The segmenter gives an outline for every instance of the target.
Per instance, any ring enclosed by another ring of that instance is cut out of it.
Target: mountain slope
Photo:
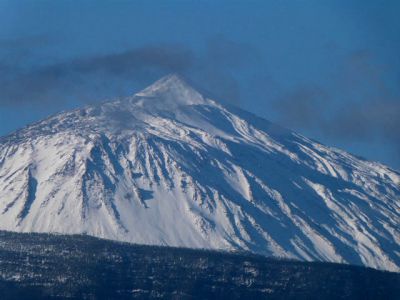
[[[400,174],[383,165],[363,160],[338,149],[330,148],[236,108],[226,106],[204,97],[177,76],[167,76],[134,96],[59,114],[20,130],[0,140],[0,229],[25,232],[85,233],[104,238],[147,244],[223,249],[242,249],[264,254],[307,260],[316,260],[357,264],[388,270],[400,271]]]

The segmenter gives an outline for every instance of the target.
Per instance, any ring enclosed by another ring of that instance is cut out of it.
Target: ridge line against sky
[[[381,161],[400,170],[400,57],[400,22],[397,17],[400,12],[400,3],[396,1],[279,1],[85,1],[77,5],[72,1],[0,1],[0,135],[5,135],[16,129],[53,113],[112,97],[133,94],[167,73],[176,72],[208,91],[214,98],[229,101],[243,108],[329,145],[336,146],[372,160]]]

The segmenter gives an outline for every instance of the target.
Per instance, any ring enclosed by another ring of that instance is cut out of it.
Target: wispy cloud
[[[0,64],[0,105],[16,106],[29,104],[42,105],[54,104],[72,97],[84,102],[97,97],[103,98],[120,95],[149,83],[168,73],[179,73],[195,81],[201,81],[201,86],[210,91],[216,91],[217,96],[237,103],[239,100],[240,90],[235,74],[246,63],[249,46],[233,42],[221,37],[207,41],[204,52],[196,52],[180,44],[150,45],[129,49],[122,52],[78,58],[60,63],[41,65],[29,68],[17,64],[13,65],[5,63]],[[13,48],[24,48],[29,41],[8,41],[7,45]]]
[[[118,82],[128,80],[133,83],[142,82],[163,73],[174,72],[181,72],[191,67],[194,59],[190,51],[175,45],[149,46],[128,50],[123,52],[76,59],[66,62],[36,67],[26,70],[17,67],[13,68],[4,64],[0,66],[0,104],[5,105],[43,104],[47,105],[49,101],[59,101],[72,96],[80,98],[84,100],[96,90],[100,89],[111,94],[118,91]]]
[[[305,85],[284,93],[272,103],[279,114],[280,121],[292,127],[310,130],[341,141],[381,142],[392,145],[400,152],[400,96],[399,91],[387,84],[384,77],[390,66],[377,65],[370,52],[366,50],[352,52],[343,60],[336,77],[332,78],[333,88],[328,89],[317,85]]]
[[[81,57],[57,63],[45,62],[31,66],[23,63],[32,59],[32,51],[44,44],[55,42],[42,35],[21,40],[0,40],[3,50],[0,61],[0,105],[19,108],[26,105],[62,107],[64,102],[72,98],[84,102],[99,100],[131,93],[164,75],[173,72],[179,73],[207,91],[213,97],[241,105],[253,100],[241,96],[251,94],[262,99],[278,116],[277,121],[296,130],[304,130],[318,133],[323,136],[340,141],[383,142],[400,153],[400,99],[399,90],[387,84],[385,74],[390,71],[390,66],[379,65],[371,52],[367,50],[355,51],[345,56],[341,62],[336,62],[337,73],[331,78],[329,87],[316,83],[305,83],[294,89],[274,90],[274,85],[266,89],[263,77],[273,79],[267,71],[259,72],[260,77],[253,79],[257,84],[251,92],[247,91],[240,78],[241,72],[248,72],[262,60],[260,53],[249,45],[232,41],[220,35],[207,40],[201,49],[194,50],[181,44],[146,45],[118,52]]]

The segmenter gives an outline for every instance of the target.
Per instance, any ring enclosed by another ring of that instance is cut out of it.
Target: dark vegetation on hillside
[[[400,274],[379,271],[362,267],[325,263],[308,263],[275,259],[243,253],[237,254],[230,254],[222,252],[151,246],[141,246],[103,240],[87,236],[72,236],[41,234],[25,234],[0,231],[0,299],[129,299],[133,298],[200,299],[363,299],[400,299]]]

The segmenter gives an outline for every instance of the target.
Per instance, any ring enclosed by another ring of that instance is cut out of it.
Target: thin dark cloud
[[[273,105],[278,113],[280,122],[294,128],[314,132],[321,136],[340,141],[354,141],[367,143],[372,142],[381,142],[400,153],[400,94],[398,90],[387,85],[384,77],[386,72],[390,71],[390,66],[378,65],[369,51],[363,50],[351,53],[343,60],[340,70],[332,80],[333,86],[329,89],[315,85],[309,85],[301,86],[289,92],[284,93],[274,101]]]
[[[215,99],[222,100],[238,105],[242,104],[248,99],[243,99],[243,91],[242,80],[240,74],[258,66],[262,59],[260,54],[255,48],[248,44],[233,41],[221,35],[217,35],[207,40],[205,44],[205,49],[204,53],[200,53],[197,60],[194,72],[190,71],[186,75],[196,81],[206,94]]]
[[[8,66],[0,66],[0,104],[5,105],[22,105],[26,104],[47,105],[49,101],[61,101],[65,96],[82,98],[84,100],[98,88],[105,94],[119,93],[118,86],[118,81],[122,82],[129,80],[134,84],[145,82],[150,78],[170,72],[182,72],[192,67],[194,59],[190,51],[176,45],[170,46],[150,46],[133,49],[119,53],[77,59],[67,62],[33,68],[27,71],[20,71],[16,67],[12,73]]]
[[[245,91],[240,74],[247,71],[247,78],[252,67],[256,68],[262,59],[258,51],[249,45],[235,42],[219,35],[206,41],[202,50],[195,51],[180,44],[148,45],[119,52],[78,58],[59,63],[27,67],[24,62],[32,58],[32,53],[24,50],[30,45],[32,50],[41,44],[52,43],[47,37],[37,37],[24,40],[0,40],[1,45],[4,53],[14,53],[13,59],[4,54],[0,60],[0,105],[16,107],[31,105],[38,107],[51,105],[62,108],[70,100],[88,102],[130,94],[142,88],[168,73],[179,73],[214,98],[245,106],[245,102],[252,99],[242,99],[243,94],[266,99],[268,110],[273,110],[277,115],[277,121],[289,127],[339,141],[382,142],[400,152],[400,92],[386,84],[385,73],[389,72],[393,73],[389,66],[378,65],[372,53],[366,50],[356,51],[349,54],[335,67],[338,71],[331,79],[330,87],[314,84],[304,84],[294,89],[284,91],[272,83],[267,89],[263,78],[269,78],[267,71],[263,72],[264,77],[255,78],[256,86],[252,86],[251,91]]]
[[[329,105],[331,99],[328,93],[323,89],[315,85],[305,85],[284,93],[273,103],[273,107],[279,115],[280,121],[294,128],[308,128],[320,127],[325,122],[326,114],[325,110],[327,105]]]
[[[97,72],[118,76],[132,73],[136,70],[146,68],[150,69],[154,68],[169,71],[181,72],[191,67],[194,60],[193,53],[189,50],[178,45],[165,46],[149,46],[138,48],[115,54],[111,54],[98,57],[79,59],[65,65],[62,67],[84,74]]]
[[[169,73],[178,73],[196,82],[201,82],[201,86],[206,90],[217,91],[217,97],[229,101],[238,103],[240,92],[238,81],[234,75],[243,65],[247,59],[244,53],[248,53],[246,45],[232,42],[220,37],[206,43],[206,51],[199,53],[179,44],[161,45],[151,45],[130,49],[122,52],[79,58],[65,62],[26,69],[18,65],[12,66],[0,63],[0,105],[16,106],[21,105],[47,105],[51,103],[55,105],[72,97],[83,102],[100,98],[119,96],[148,84]],[[13,43],[15,47],[19,48],[22,41]]]

